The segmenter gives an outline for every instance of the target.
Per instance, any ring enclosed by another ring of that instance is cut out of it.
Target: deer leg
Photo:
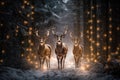
[[[58,66],[58,70],[59,68],[59,57],[57,55]]]
[[[39,56],[40,68],[41,70],[42,68],[42,60]]]
[[[76,56],[74,56],[75,64],[75,68],[77,68]]]
[[[45,58],[42,58],[42,62],[41,60],[42,65],[41,66],[43,70],[43,66],[44,64]]]
[[[63,68],[64,70],[65,60],[66,56],[63,56]]]
[[[48,56],[46,56],[46,61],[47,69],[51,68],[50,67],[50,57]]]
[[[64,56],[60,57],[60,64],[61,62],[60,66],[61,64],[61,69],[63,69],[63,57]]]

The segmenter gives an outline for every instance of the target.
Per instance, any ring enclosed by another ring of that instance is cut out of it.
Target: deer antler
[[[68,30],[68,25],[67,25],[64,27],[65,31],[63,32],[63,36],[65,36],[67,34]]]
[[[52,28],[52,33],[55,37],[56,35],[55,28]]]

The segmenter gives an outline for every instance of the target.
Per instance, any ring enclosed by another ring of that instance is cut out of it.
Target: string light
[[[27,25],[28,23],[28,21],[24,21],[24,25]]]
[[[2,50],[3,55],[5,52],[5,50]]]
[[[5,2],[1,2],[1,5],[5,5]]]
[[[117,31],[119,31],[120,29],[120,27],[117,27]]]
[[[8,35],[6,35],[6,39],[9,39],[11,37]]]
[[[0,63],[3,63],[3,59],[0,59]]]
[[[100,43],[98,42],[97,41],[96,46],[100,46]]]
[[[100,20],[97,20],[97,23],[100,23]]]

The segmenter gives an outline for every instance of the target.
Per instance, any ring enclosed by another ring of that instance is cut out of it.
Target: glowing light
[[[2,50],[3,55],[5,52],[5,50]]]
[[[29,27],[29,30],[33,30],[32,27]]]
[[[1,58],[0,63],[3,63],[3,59],[2,60]]]
[[[92,18],[91,20],[88,20],[88,23],[93,23],[93,22]]]
[[[20,9],[18,12],[21,13]]]
[[[28,21],[24,21],[24,25],[27,25],[28,23]]]
[[[34,6],[31,6],[31,9],[34,9]]]
[[[92,17],[95,18],[95,14],[93,14]]]
[[[37,65],[35,65],[35,68],[38,69],[40,67]]]
[[[112,48],[110,47],[112,46],[108,46],[108,49]]]
[[[120,27],[117,27],[117,31],[119,31],[120,29]]]
[[[104,34],[104,37],[107,37],[107,34]]]
[[[91,9],[94,9],[94,6],[91,6]]]
[[[24,44],[24,41],[20,42],[23,44]]]
[[[100,31],[100,29],[101,28],[97,27],[97,31]]]
[[[32,35],[32,31],[29,31],[28,34],[31,35]]]
[[[97,56],[101,55],[99,54],[101,53],[97,52]]]
[[[117,48],[118,51],[120,48],[118,47]]]
[[[0,24],[2,27],[3,25],[4,24]]]
[[[37,57],[35,54],[34,56],[35,60]]]
[[[89,30],[87,30],[86,33],[89,33]]]
[[[89,10],[88,12],[87,10],[87,14],[90,14]]]
[[[33,42],[29,39],[28,42],[29,43]]]
[[[112,28],[112,26],[113,25],[109,24],[109,28]]]
[[[9,39],[11,37],[8,35],[6,35],[6,39]]]
[[[109,11],[111,12],[112,10],[110,7]]]
[[[34,13],[32,10],[31,14],[33,15]]]
[[[22,53],[21,56],[22,57],[25,55]]]
[[[29,48],[26,48],[26,51],[29,51]]]
[[[93,28],[93,26],[90,26],[91,31]]]
[[[27,14],[27,17],[30,17],[30,14]]]
[[[34,46],[34,43],[30,43],[31,46]]]
[[[105,46],[104,45],[103,50],[107,50],[107,47]]]
[[[110,36],[109,41],[112,41],[112,38]]]
[[[96,63],[97,61],[95,58],[94,62]]]
[[[100,38],[100,36],[101,35],[97,34],[97,38]]]
[[[27,2],[28,1],[24,0],[24,4],[27,4]]]
[[[6,2],[1,2],[1,5],[4,5],[5,3]]]
[[[109,17],[109,21],[112,21],[112,19],[113,18]]]
[[[47,68],[44,64],[43,66],[43,71],[46,71],[47,69]]]
[[[112,34],[112,31],[109,31],[109,34]]]
[[[24,5],[20,7],[23,9],[26,7]]]
[[[97,20],[97,23],[100,23],[100,20]]]
[[[15,33],[18,33],[18,29],[14,30],[17,32]]]
[[[30,5],[29,1],[28,3],[27,1],[27,5]]]
[[[91,31],[90,33],[92,36],[93,32],[93,31]]]
[[[100,43],[98,42],[97,41],[96,46],[100,46]]]

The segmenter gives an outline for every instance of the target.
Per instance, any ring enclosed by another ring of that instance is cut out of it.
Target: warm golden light
[[[94,9],[94,6],[91,6],[91,9]]]
[[[97,20],[97,23],[100,23],[100,20]]]
[[[27,14],[27,17],[30,17],[30,14]]]
[[[97,34],[97,38],[100,38],[100,36],[101,35]]]
[[[107,50],[107,47],[105,46],[104,45],[103,50]]]
[[[3,63],[3,59],[0,59],[0,63]]]
[[[112,24],[109,24],[109,28],[112,28]]]
[[[24,25],[27,25],[28,23],[28,21],[24,21]]]
[[[26,7],[24,5],[20,7],[23,9]]]
[[[22,53],[21,56],[22,57],[25,55]]]
[[[9,39],[11,37],[8,35],[6,35],[6,39]]]
[[[109,34],[112,34],[112,31],[109,31]]]
[[[1,2],[1,5],[5,5],[5,2]]]
[[[113,10],[110,8],[109,11],[110,12]]]
[[[100,31],[100,29],[101,28],[97,27],[97,31]]]
[[[120,29],[120,27],[117,27],[117,31],[119,31]]]
[[[24,41],[21,41],[22,44],[24,44]]]
[[[5,52],[5,50],[2,50],[3,55]]]
[[[109,17],[109,21],[112,21],[112,19],[113,18]]]
[[[110,36],[109,41],[112,41],[112,38]]]
[[[105,37],[107,37],[107,34],[102,35]]]
[[[99,54],[101,53],[97,52],[97,56],[101,55]]]
[[[91,20],[88,20],[88,23],[93,23],[93,22],[92,18]]]
[[[100,43],[98,42],[97,41],[96,46],[100,46]]]
[[[92,17],[95,18],[95,14],[93,14]]]

